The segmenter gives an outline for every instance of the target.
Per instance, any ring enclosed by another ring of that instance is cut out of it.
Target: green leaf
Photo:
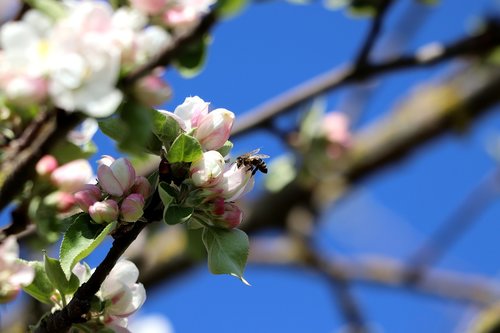
[[[46,304],[52,304],[52,301],[49,299],[55,290],[53,286],[46,273],[44,263],[37,261],[25,262],[33,267],[35,272],[35,276],[34,279],[30,285],[23,287],[24,291],[39,301]]]
[[[216,12],[222,16],[223,17],[229,17],[233,16],[237,14],[244,8],[248,1],[244,0],[218,0],[217,3]]]
[[[249,284],[243,277],[243,273],[248,256],[249,248],[249,243],[248,236],[242,231],[238,229],[224,230],[226,229],[210,228],[206,227],[203,232],[202,238],[208,253],[208,264],[210,271],[214,274],[229,274],[240,278],[245,284]]]
[[[172,225],[173,225],[186,222],[190,219],[194,211],[195,210],[191,207],[184,207],[176,205],[170,205],[164,212],[164,220],[167,224]]]
[[[226,141],[222,147],[217,150],[222,156],[227,156],[229,154],[233,147],[233,144],[230,140]]]
[[[172,145],[167,154],[167,158],[170,163],[187,162],[192,162],[197,160],[202,157],[202,149],[200,144],[197,139],[193,137],[186,134],[180,134],[175,140]]]
[[[57,289],[63,294],[67,294],[70,288],[69,281],[66,277],[61,267],[59,260],[49,257],[44,253],[44,261],[45,271],[47,275],[53,286]]]
[[[95,145],[91,141],[82,147],[80,147],[66,140],[62,140],[57,142],[55,146],[53,146],[50,152],[57,160],[60,164],[64,164],[77,159],[86,159],[90,157],[95,154],[97,150]]]
[[[99,127],[102,132],[114,140],[118,142],[118,148],[122,151],[135,154],[142,154],[146,152],[158,155],[161,149],[161,144],[152,132],[153,126],[153,114],[151,109],[140,104],[132,102],[128,102],[120,107],[118,115],[99,122]]]
[[[71,271],[76,263],[89,255],[104,239],[116,224],[116,221],[105,226],[103,225],[91,223],[90,215],[86,214],[82,214],[77,217],[65,233],[60,249],[61,266],[65,274],[66,279],[70,277]]]
[[[180,51],[173,63],[179,71],[182,76],[186,77],[192,77],[198,74],[202,70],[205,63],[209,38],[207,37],[202,37],[191,43],[182,49]]]
[[[24,2],[28,4],[31,7],[37,9],[55,21],[62,18],[67,14],[63,5],[63,4],[58,1],[52,0],[25,0]]]
[[[166,212],[169,206],[173,201],[175,197],[171,195],[171,190],[169,185],[165,182],[160,182],[159,186],[158,187],[159,195],[161,200],[164,205],[164,212]]]
[[[165,115],[157,111],[154,111],[153,118],[153,131],[154,133],[167,149],[169,149],[173,142],[182,132],[181,128],[177,121],[173,118]]]

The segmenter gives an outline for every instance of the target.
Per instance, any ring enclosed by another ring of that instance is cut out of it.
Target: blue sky
[[[174,90],[174,97],[164,108],[172,111],[186,96],[198,95],[216,107],[223,107],[239,114],[288,89],[327,70],[349,62],[355,55],[369,25],[369,20],[347,17],[344,12],[327,10],[319,2],[302,6],[272,0],[250,6],[239,16],[220,24],[215,28],[205,70],[197,77],[187,80],[181,77],[173,70],[168,71],[167,78]],[[335,207],[325,211],[317,237],[318,245],[325,251],[353,255],[371,254],[388,255],[404,260],[448,216],[453,212],[467,194],[483,176],[495,167],[495,161],[486,153],[485,146],[500,130],[500,116],[493,114],[478,122],[464,135],[447,135],[420,149],[402,162],[371,177],[360,184]],[[148,299],[141,313],[161,313],[169,318],[176,332],[265,333],[341,332],[343,321],[330,288],[317,274],[297,268],[266,268],[249,265],[245,276],[253,285],[249,288],[230,276],[211,276],[205,265],[165,285],[148,291]],[[354,284],[354,290],[365,316],[377,333],[453,332],[472,310],[465,305],[432,298],[403,290]],[[438,266],[465,272],[476,272],[493,277],[497,275],[500,259],[500,253],[497,248],[500,205],[496,201],[483,214],[467,235],[456,244]],[[414,38],[406,42],[408,52],[431,41],[449,42],[464,35],[477,22],[477,18],[494,10],[494,1],[442,0],[440,4],[427,10],[426,18]],[[358,126],[363,126],[377,119],[411,91],[413,84],[433,78],[447,67],[439,66],[430,69],[414,70],[387,76],[377,89]],[[269,155],[278,156],[285,148],[273,136],[261,132],[235,140],[235,152],[240,153],[259,147]],[[393,26],[412,0],[400,0],[388,16],[387,31]],[[329,109],[339,109],[347,90],[343,89],[328,97]],[[99,154],[116,154],[110,141],[98,135]]]

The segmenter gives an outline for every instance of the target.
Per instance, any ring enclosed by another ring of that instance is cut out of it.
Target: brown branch
[[[130,224],[121,224],[113,233],[114,240],[111,248],[108,252],[103,260],[98,266],[87,282],[81,285],[75,293],[71,301],[61,310],[59,310],[43,318],[35,333],[65,333],[70,329],[73,323],[81,323],[86,321],[85,316],[90,309],[90,303],[91,299],[99,290],[101,285],[118,260],[139,234],[149,223],[163,219],[162,210],[157,208],[160,202],[157,190],[153,195],[149,205],[145,210],[143,218],[149,222],[135,222],[130,228]]]
[[[77,113],[67,113],[58,109],[55,113],[42,117],[44,121],[37,121],[25,130],[19,140],[19,144],[12,142],[14,149],[11,151],[7,152],[5,158],[2,162],[0,173],[0,211],[4,209],[13,199],[14,197],[22,191],[27,180],[32,179],[35,175],[35,166],[38,161],[43,155],[47,154],[52,147],[82,120],[82,116]],[[31,131],[36,132],[36,135],[32,135]]]
[[[290,111],[307,101],[321,94],[351,83],[368,79],[378,75],[386,74],[398,70],[413,68],[417,68],[434,65],[457,57],[470,56],[480,56],[490,51],[500,44],[500,23],[496,21],[491,21],[483,32],[478,35],[462,39],[441,49],[437,52],[432,54],[419,52],[415,54],[398,57],[384,62],[368,64],[361,68],[348,65],[341,69],[335,69],[322,74],[276,97],[245,113],[233,127],[233,137],[244,134],[256,128],[261,127],[279,115]]]

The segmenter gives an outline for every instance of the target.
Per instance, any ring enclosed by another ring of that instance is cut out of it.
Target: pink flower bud
[[[104,191],[114,196],[122,196],[131,188],[134,183],[136,175],[133,167],[130,162],[126,158],[121,158],[112,162],[111,165],[101,164],[98,168],[98,178],[99,184]]]
[[[133,193],[141,194],[143,198],[148,198],[151,193],[151,186],[147,178],[146,178],[142,176],[137,176],[131,190],[132,194]]]
[[[350,144],[351,138],[351,134],[349,130],[349,121],[348,117],[344,114],[339,112],[331,112],[324,117],[322,125],[322,129],[326,138],[330,143],[328,147],[326,152],[329,157],[334,158],[338,158],[342,154],[346,147]]]
[[[173,27],[180,27],[185,26],[183,27],[189,26],[195,23],[199,17],[199,14],[190,7],[185,7],[177,6],[170,8],[164,12],[163,16],[163,20],[166,25]]]
[[[141,194],[133,193],[126,197],[123,201],[121,205],[121,211],[120,209],[121,216],[121,220],[127,222],[135,222],[144,214],[143,210],[145,202],[144,198]]]
[[[223,175],[224,167],[225,163],[224,158],[219,152],[213,150],[204,153],[202,158],[192,163],[190,170],[191,177],[195,186],[202,187],[210,187],[215,185],[219,182]]]
[[[93,173],[90,165],[87,160],[81,159],[64,164],[55,170],[51,175],[51,179],[52,183],[56,186],[62,191],[72,193],[81,189],[91,178]]]
[[[119,213],[119,209],[118,205],[115,200],[107,199],[109,200],[95,202],[94,204],[89,207],[88,211],[92,219],[97,223],[109,223],[117,220]]]
[[[134,89],[134,94],[140,102],[144,104],[149,106],[153,106],[161,104],[168,100],[172,96],[172,91],[169,85],[159,76],[154,74],[145,77],[141,79],[135,84]]]
[[[200,122],[208,113],[208,107],[209,103],[197,96],[192,97],[187,97],[182,104],[175,109],[174,114],[184,121],[187,132],[193,128],[199,126]]]
[[[132,7],[146,14],[152,15],[156,15],[161,13],[167,2],[166,0],[131,0],[131,3]]]
[[[254,179],[251,174],[251,171],[249,171],[245,168],[238,168],[237,164],[233,163],[232,165],[227,168],[218,184],[214,187],[213,191],[218,195],[223,197],[228,201],[232,201],[236,200],[242,196],[247,193],[253,188],[254,184]]]
[[[87,184],[83,189],[75,193],[74,196],[76,203],[84,212],[88,212],[89,207],[96,202],[101,200],[101,190],[95,185]]]
[[[64,192],[59,192],[54,192],[57,193],[57,198],[56,207],[58,211],[62,213],[67,212],[74,207],[76,203],[75,200],[74,196],[70,193]]]
[[[235,228],[241,223],[243,216],[242,212],[238,206],[232,203],[228,202],[222,202],[222,210],[221,208],[221,204],[220,200],[216,200],[214,211],[213,209],[214,214],[218,215],[214,222],[217,226],[222,227],[229,229]]]
[[[223,146],[226,141],[228,140],[234,119],[234,114],[226,109],[216,109],[203,118],[200,123],[194,134],[194,136],[198,139],[204,150],[216,150]]]
[[[36,165],[36,172],[41,176],[47,176],[51,174],[58,166],[58,162],[57,161],[53,156],[49,155],[45,155],[40,159]]]

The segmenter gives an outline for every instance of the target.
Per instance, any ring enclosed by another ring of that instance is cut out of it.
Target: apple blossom
[[[25,263],[19,261],[19,248],[15,236],[11,236],[4,239],[0,245],[0,303],[4,303],[12,300],[19,292],[22,286],[28,286],[33,280],[35,275],[34,268]]]
[[[88,212],[90,206],[94,204],[95,202],[100,201],[102,196],[101,191],[97,185],[87,184],[79,191],[74,194],[75,202],[84,212]]]
[[[223,198],[216,198],[211,205],[213,205],[212,212],[215,218],[211,222],[216,226],[228,229],[231,229],[236,227],[242,222],[243,214],[239,207],[233,203],[229,202],[225,202]]]
[[[192,97],[187,97],[182,104],[176,107],[174,114],[179,117],[183,121],[185,130],[189,132],[193,128],[198,126],[202,118],[208,114],[208,109],[209,103],[197,96]]]
[[[45,197],[44,201],[47,205],[56,207],[59,212],[63,213],[67,212],[74,207],[76,202],[73,194],[67,192],[61,191],[55,191]]]
[[[122,221],[129,222],[135,222],[144,214],[143,210],[145,202],[144,198],[141,194],[133,193],[126,197],[123,201],[121,205],[120,213]]]
[[[146,298],[145,290],[142,284],[136,282],[139,276],[139,272],[135,264],[128,260],[120,259],[116,264],[102,284],[98,295],[106,304],[104,311],[105,315],[105,324],[117,324],[120,326],[126,326],[126,318],[137,311],[142,305]]]
[[[83,159],[82,159],[72,161],[61,166],[54,170],[50,176],[52,183],[60,190],[66,192],[72,193],[82,188],[85,184],[89,182],[93,174],[92,169],[88,161]]]
[[[326,150],[327,155],[332,158],[337,158],[341,155],[345,148],[345,147],[349,145],[351,140],[351,134],[349,128],[349,118],[345,114],[338,112],[333,112],[326,114],[324,118],[323,117],[322,128],[323,134],[329,143]]]
[[[146,105],[152,106],[156,105],[161,104],[167,100],[171,97],[172,93],[170,86],[158,75],[152,74],[141,79],[135,84],[134,89],[134,94],[140,102]]]
[[[138,10],[150,15],[154,15],[157,14],[164,9],[167,3],[167,0],[131,0],[131,5]]]
[[[224,158],[219,152],[215,151],[209,151],[204,153],[202,158],[192,163],[190,168],[190,172],[191,178],[195,186],[202,187],[210,187],[216,185],[223,176],[224,167],[225,163]]]
[[[225,109],[216,109],[209,113],[200,120],[197,128],[194,133],[194,137],[198,139],[204,150],[216,150],[222,147],[229,138],[234,119],[234,115],[232,112]]]
[[[254,177],[252,177],[252,173],[246,168],[239,168],[236,163],[234,163],[227,167],[224,173],[222,178],[216,186],[212,190],[215,194],[224,198],[228,201],[232,201],[236,200],[242,196],[247,193],[253,188],[254,184]]]
[[[37,174],[41,176],[49,176],[53,171],[57,169],[58,165],[58,163],[56,159],[51,155],[45,155],[38,161],[35,167]]]
[[[124,158],[120,158],[120,159],[113,161],[110,165],[102,164],[98,167],[98,181],[103,190],[108,193],[115,196],[121,196],[127,192],[134,184],[136,175],[133,167],[130,162]]]
[[[144,198],[148,198],[151,193],[151,186],[148,180],[148,179],[143,176],[137,176],[135,179],[134,184],[131,189],[131,192],[140,194]]]
[[[88,211],[92,220],[98,223],[109,223],[117,220],[119,213],[119,209],[118,205],[115,200],[109,199],[108,200],[100,201],[96,202],[89,207]]]

